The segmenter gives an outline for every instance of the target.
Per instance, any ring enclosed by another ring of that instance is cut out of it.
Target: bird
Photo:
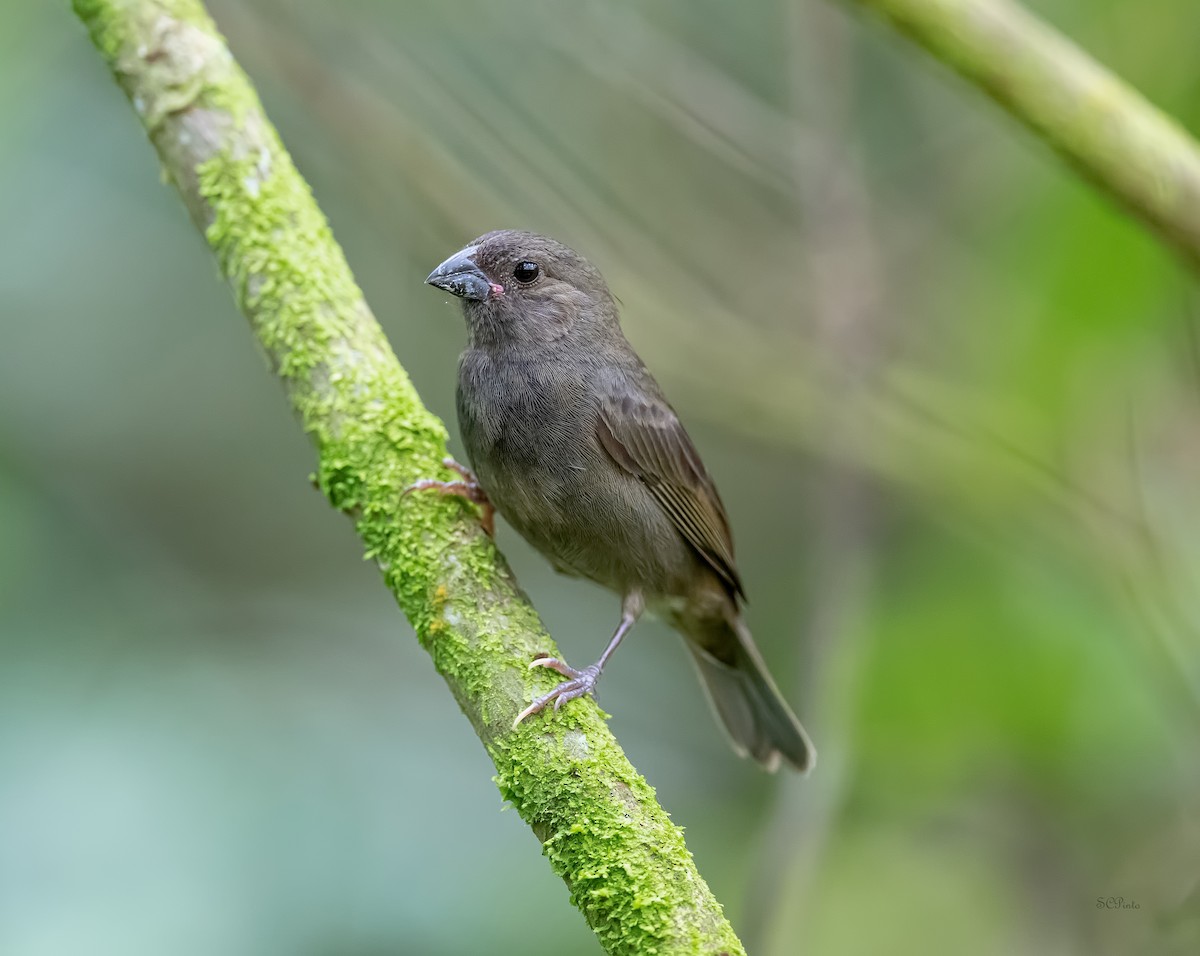
[[[458,366],[457,417],[470,468],[446,460],[463,478],[456,481],[423,480],[408,488],[462,495],[482,505],[487,533],[495,510],[559,571],[593,581],[621,596],[621,620],[598,661],[579,670],[552,656],[535,659],[529,666],[555,670],[565,679],[518,714],[513,727],[552,704],[556,709],[593,691],[606,663],[646,610],[664,619],[681,634],[712,705],[736,752],[775,772],[782,762],[803,773],[815,765],[816,750],[772,679],[741,613],[746,594],[736,565],[729,519],[716,487],[680,419],[621,330],[617,304],[600,272],[589,261],[559,241],[527,231],[497,230],[479,237],[434,268],[425,282],[460,299],[469,337]]]

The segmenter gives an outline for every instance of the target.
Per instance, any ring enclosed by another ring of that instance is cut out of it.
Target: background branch
[[[1064,37],[1010,0],[851,0],[877,12],[943,62],[983,90],[1068,160],[1078,171],[1144,221],[1194,266],[1200,265],[1200,149],[1184,129]]]
[[[500,790],[532,828],[605,949],[611,953],[742,953],[742,948],[692,861],[681,836],[612,737],[590,699],[511,731],[512,718],[549,678],[526,668],[535,655],[558,653],[494,547],[457,503],[426,495],[401,498],[401,490],[415,479],[437,473],[446,450],[444,425],[425,409],[371,314],[323,217],[265,115],[255,93],[200,3],[193,0],[75,0],[74,7],[138,114],[197,226],[205,236],[317,451],[319,485],[334,506],[350,515],[383,576],[495,763]]]

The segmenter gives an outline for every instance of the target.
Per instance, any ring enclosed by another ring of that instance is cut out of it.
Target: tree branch
[[[512,717],[556,676],[527,669],[534,656],[558,653],[497,551],[459,501],[400,493],[412,481],[441,472],[447,434],[441,422],[424,408],[372,316],[323,217],[262,110],[256,94],[198,0],[73,0],[75,9],[143,123],[169,177],[215,254],[238,302],[318,451],[318,482],[333,506],[351,515],[371,557],[495,763],[500,791],[531,827],[607,952],[615,954],[743,954],[743,949],[693,863],[680,831],[656,802],[653,791],[626,759],[592,700],[577,701],[560,713],[540,716],[512,731]]]
[[[1194,267],[1200,267],[1200,148],[1183,128],[1060,34],[1010,0],[848,0],[882,15],[934,56],[974,83],[1056,150],[1083,175],[1150,226]]]

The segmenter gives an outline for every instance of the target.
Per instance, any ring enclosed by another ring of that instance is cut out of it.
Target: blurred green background
[[[757,640],[822,751],[812,778],[767,777],[727,751],[675,636],[651,621],[613,661],[600,692],[616,733],[687,835],[702,870],[754,954],[1200,953],[1200,362],[1195,284],[1177,261],[981,97],[880,25],[818,1],[732,4],[716,0],[343,3],[214,0],[211,8],[326,211],[375,310],[428,405],[452,421],[455,360],[465,338],[459,311],[421,283],[431,266],[481,232],[506,225],[553,233],[594,259],[623,303],[626,331],[671,396],[721,487],[734,525]],[[341,517],[308,484],[313,456],[135,120],[65,3],[4,0],[0,45],[0,952],[8,956],[374,956],[386,953],[594,954],[600,950],[516,813],[503,811],[487,758]],[[1195,131],[1200,130],[1200,6],[1187,0],[1038,0],[1036,9]],[[569,658],[593,660],[617,619],[612,595],[557,576],[502,525],[499,540]]]

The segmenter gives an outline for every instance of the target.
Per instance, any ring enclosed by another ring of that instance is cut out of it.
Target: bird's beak
[[[475,246],[468,246],[443,262],[432,271],[425,281],[429,284],[464,299],[480,301],[487,299],[491,292],[491,282],[479,268],[473,258]]]

